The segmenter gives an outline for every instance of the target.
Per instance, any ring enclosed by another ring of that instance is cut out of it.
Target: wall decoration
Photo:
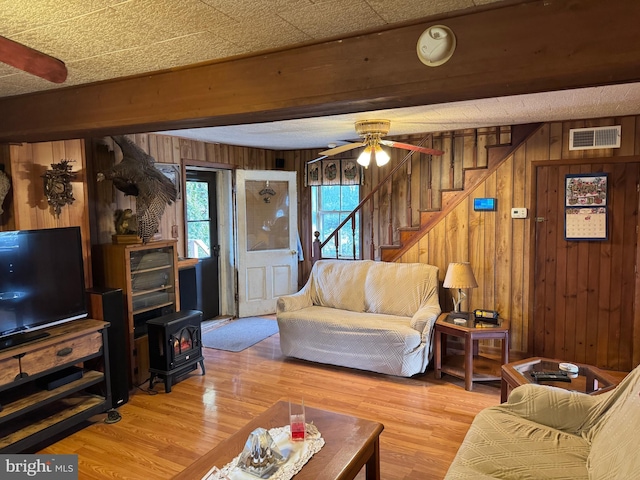
[[[71,160],[63,160],[59,163],[55,164],[51,164],[52,169],[46,171],[42,177],[44,178],[44,192],[50,206],[52,206],[56,217],[59,217],[63,206],[72,204],[75,200],[72,189],[71,182],[75,175],[72,171]]]
[[[307,163],[305,167],[305,186],[347,185],[360,185],[362,182],[362,167],[357,163],[356,159],[336,159],[330,160],[319,161],[312,163]]]
[[[2,205],[6,196],[10,189],[11,183],[8,176],[4,171],[4,165],[0,165],[0,216],[3,212]]]
[[[607,189],[607,182],[608,178],[606,173],[598,173],[594,174],[568,174],[565,178],[565,240],[607,240],[608,234]]]
[[[321,162],[310,163],[312,164],[306,163],[306,186],[317,186],[322,185],[322,177]]]
[[[122,160],[102,172],[98,172],[97,181],[111,180],[114,187],[121,191],[126,195],[135,195],[137,228],[137,233],[144,244],[151,240],[158,231],[161,219],[167,205],[171,205],[177,198],[177,187],[180,183],[179,168],[171,164],[159,164],[139,146],[125,135],[116,135],[111,137],[120,148],[122,152]],[[173,181],[154,165],[172,165],[168,171],[173,175]]]
[[[340,164],[340,160],[322,160],[322,167],[323,185],[340,185],[341,179]]]
[[[341,170],[342,174],[341,183],[343,185],[359,185],[361,180],[361,168],[355,159],[351,159],[347,160],[341,160]]]
[[[181,168],[179,164],[157,163],[157,161],[154,165],[156,169],[157,169],[161,172],[173,183],[176,190],[176,199],[181,199]]]

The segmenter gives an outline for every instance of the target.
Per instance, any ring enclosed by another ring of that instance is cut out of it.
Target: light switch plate
[[[514,218],[527,218],[528,211],[527,208],[521,207],[519,208],[512,208],[511,211],[511,217]]]

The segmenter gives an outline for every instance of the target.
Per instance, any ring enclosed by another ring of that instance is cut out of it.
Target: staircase
[[[497,143],[487,146],[486,166],[478,167],[474,158],[473,166],[464,168],[458,164],[457,168],[461,175],[461,179],[455,183],[453,178],[456,166],[453,153],[450,167],[451,184],[457,183],[460,188],[441,188],[439,192],[440,197],[439,208],[427,208],[419,211],[419,224],[394,228],[398,233],[394,236],[393,219],[375,218],[377,208],[374,199],[383,194],[390,204],[394,200],[390,190],[394,175],[404,169],[403,174],[408,178],[407,199],[407,218],[411,219],[411,178],[412,152],[407,154],[392,170],[386,177],[382,179],[339,226],[324,241],[320,242],[317,231],[313,247],[315,260],[322,258],[321,248],[333,240],[337,252],[339,233],[342,228],[348,228],[355,236],[355,220],[359,214],[364,219],[368,215],[370,227],[369,238],[369,252],[362,255],[366,258],[394,262],[467,197],[475,188],[486,179],[521,145],[538,129],[541,124],[525,124],[511,127],[510,142],[500,143],[500,129],[496,135]],[[388,242],[379,245],[379,256],[375,251],[376,237],[373,225],[380,225],[379,230],[386,231]],[[426,136],[420,144],[424,144],[428,140],[434,141]],[[391,205],[386,210],[392,211]],[[364,210],[369,205],[369,211]],[[388,227],[381,227],[387,223]]]

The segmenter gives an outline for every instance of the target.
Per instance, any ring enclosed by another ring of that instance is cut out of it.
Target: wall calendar
[[[565,177],[565,240],[606,240],[608,236],[607,187],[607,173],[597,173],[595,174],[570,174]]]

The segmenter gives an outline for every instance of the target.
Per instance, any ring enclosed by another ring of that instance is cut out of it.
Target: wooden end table
[[[511,363],[508,363],[502,366],[501,392],[501,402],[505,402],[512,389],[527,383],[536,383],[531,375],[531,371],[558,371],[562,360],[534,357]],[[542,384],[589,394],[598,394],[614,388],[619,382],[612,376],[594,366],[572,362],[579,367],[578,377],[571,378],[571,382],[552,382],[544,381]]]
[[[442,313],[435,323],[435,378],[441,378],[443,372],[465,380],[465,390],[472,391],[474,381],[490,381],[501,380],[501,365],[509,362],[509,321],[501,318],[501,323],[496,326],[476,326],[475,318],[471,313],[465,325],[456,325],[447,313]],[[482,356],[478,354],[478,340],[497,339],[502,341],[502,349],[501,362]],[[464,355],[447,355],[446,334],[464,339]]]
[[[380,480],[380,466],[379,437],[384,427],[380,423],[346,415],[323,410],[305,405],[305,412],[307,423],[313,422],[324,439],[325,444],[320,451],[313,456],[295,476],[296,480],[312,479],[317,480],[353,480],[364,466],[366,470],[366,480]],[[289,421],[289,406],[287,401],[279,401],[228,438],[197,460],[174,478],[187,480],[200,479],[214,466],[222,468],[243,450],[246,440],[252,431],[260,427],[267,429],[285,426]]]

